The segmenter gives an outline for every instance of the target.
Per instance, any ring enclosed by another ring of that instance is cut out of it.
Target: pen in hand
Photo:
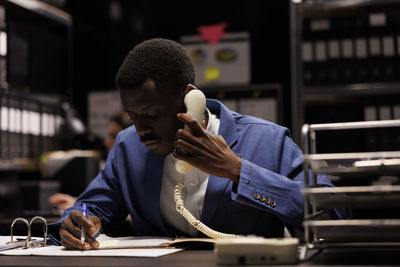
[[[81,228],[81,243],[83,246],[85,239],[85,230],[83,226]],[[82,213],[85,218],[86,218],[86,205],[84,202],[82,209]]]

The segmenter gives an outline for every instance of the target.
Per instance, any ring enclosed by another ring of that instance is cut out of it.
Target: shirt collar
[[[216,135],[218,134],[220,123],[220,119],[215,115],[210,112],[208,108],[206,108],[206,110],[208,113],[208,121],[206,129],[209,133]]]

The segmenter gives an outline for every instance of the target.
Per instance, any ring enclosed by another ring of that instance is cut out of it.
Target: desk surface
[[[118,266],[116,267],[133,266],[182,267],[195,266],[196,267],[223,266],[216,263],[216,257],[212,250],[187,250],[164,256],[155,258],[119,257],[70,257],[32,256],[0,256],[0,266],[49,266],[72,267],[81,267],[85,266],[89,267]],[[359,266],[367,264],[370,266],[396,265],[400,265],[400,248],[392,250],[385,250],[379,254],[375,254],[364,250],[354,250],[350,249],[345,251],[341,251],[340,255],[335,252],[324,256],[323,253],[318,254],[309,261],[300,263],[294,266],[310,266],[308,265],[318,266],[326,265],[328,260],[330,262],[329,267],[346,265]],[[347,258],[347,262],[336,262],[339,258],[343,259]],[[336,258],[332,263],[332,257]],[[231,267],[236,265],[224,265]]]
[[[0,266],[50,266],[73,267],[78,267],[85,266],[89,267],[116,266],[120,267],[127,266],[150,266],[167,267],[172,266],[177,267],[200,266],[218,266],[216,263],[216,258],[212,250],[194,250],[192,251],[183,251],[160,257],[154,258],[119,257],[60,257],[38,256],[1,256],[0,261]]]

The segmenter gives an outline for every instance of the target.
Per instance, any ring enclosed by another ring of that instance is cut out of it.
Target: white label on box
[[[359,58],[366,58],[367,56],[367,46],[366,39],[364,38],[357,38],[355,42],[356,46],[356,57]]]
[[[385,26],[386,24],[386,15],[383,13],[371,13],[369,16],[369,20],[370,26]]]
[[[0,31],[0,56],[6,56],[7,54],[7,35],[4,31]]]
[[[384,36],[383,39],[383,55],[387,57],[391,57],[394,56],[395,53],[394,48],[394,38],[391,36]]]
[[[330,21],[327,19],[313,19],[312,21],[311,19],[310,27],[311,31],[325,31],[330,29]]]
[[[380,106],[379,109],[379,119],[382,120],[390,120],[391,118],[390,110],[390,106],[389,106],[383,105],[385,106]]]
[[[29,130],[30,134],[34,135],[35,136],[39,136],[41,132],[40,125],[40,116],[38,112],[30,111],[29,114],[29,124],[30,122]]]
[[[302,51],[302,61],[305,62],[311,62],[313,60],[312,43],[310,42],[303,42],[301,47]]]
[[[367,121],[375,121],[377,119],[376,116],[376,108],[373,106],[366,106],[364,109],[364,120]]]
[[[353,41],[350,39],[343,39],[342,42],[342,49],[343,57],[345,58],[349,58],[353,57]]]
[[[9,129],[10,132],[16,132],[16,126],[17,122],[16,117],[16,109],[14,108],[10,108],[9,111],[10,112]]]
[[[340,57],[339,42],[338,40],[331,40],[328,42],[328,46],[329,56],[331,58],[338,58]]]
[[[370,51],[370,55],[374,56],[378,56],[381,55],[380,39],[377,37],[371,37],[369,40]]]
[[[324,41],[317,41],[316,44],[316,60],[319,61],[325,61],[326,59],[326,45]]]

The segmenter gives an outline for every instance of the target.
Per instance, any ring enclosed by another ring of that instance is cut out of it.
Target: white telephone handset
[[[186,107],[187,111],[186,113],[199,123],[201,124],[204,119],[204,115],[205,111],[206,103],[205,95],[201,91],[197,89],[193,89],[187,93],[184,99],[184,103]],[[184,174],[188,173],[191,170],[192,166],[186,162],[181,160],[177,160],[175,164],[176,169],[179,173]],[[185,124],[184,129],[191,132],[190,128]]]
[[[206,235],[212,238],[230,238],[237,236],[232,234],[227,234],[215,231],[211,229],[195,218],[184,206],[184,202],[182,197],[182,193],[184,186],[184,175],[191,170],[192,166],[186,162],[178,159],[175,163],[176,170],[181,174],[181,179],[175,187],[174,194],[174,199],[176,203],[176,208],[179,213],[193,226],[200,231]],[[184,99],[184,103],[187,110],[187,114],[201,124],[204,119],[204,115],[205,111],[206,103],[205,95],[201,91],[197,89],[193,89],[187,93]],[[190,131],[190,129],[186,124],[184,129]]]

